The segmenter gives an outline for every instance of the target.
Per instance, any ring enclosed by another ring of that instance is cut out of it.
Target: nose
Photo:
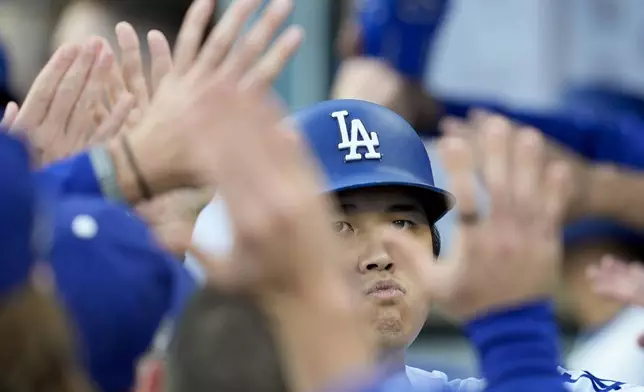
[[[363,251],[359,258],[358,268],[361,273],[365,273],[370,271],[379,272],[385,271],[394,272],[395,264],[382,245],[382,243],[378,238],[374,238],[370,241],[367,241],[364,245]]]
[[[390,257],[385,254],[381,254],[375,257],[371,257],[365,260],[359,260],[359,269],[361,273],[365,273],[369,271],[375,271],[379,272],[384,271],[393,272],[394,268],[394,264]]]

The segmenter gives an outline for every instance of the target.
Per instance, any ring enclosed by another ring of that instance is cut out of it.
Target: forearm
[[[607,218],[637,229],[644,230],[644,207],[641,196],[644,192],[644,172],[623,169],[608,165],[598,165],[593,170],[591,184],[588,194],[587,209],[586,214]]]

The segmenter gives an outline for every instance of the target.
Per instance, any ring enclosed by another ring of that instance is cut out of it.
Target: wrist
[[[128,201],[133,204],[139,201],[142,197],[140,189],[138,187],[135,175],[132,171],[127,159],[122,149],[122,146],[118,140],[119,139],[112,139],[106,145],[106,150],[110,156],[114,167],[116,182],[121,191],[124,198]]]
[[[133,203],[140,201],[144,195],[140,182],[144,180],[152,196],[162,194],[170,190],[181,187],[189,183],[189,176],[182,176],[177,168],[180,166],[172,164],[176,161],[168,158],[159,147],[159,143],[150,143],[150,138],[138,138],[133,134],[128,137],[131,156],[125,150],[123,142],[120,138],[112,139],[106,147],[113,160],[117,181],[126,199]],[[135,171],[133,164],[137,166]]]
[[[589,168],[588,183],[586,190],[586,195],[582,196],[585,200],[580,204],[584,207],[581,213],[585,216],[594,216],[610,218],[618,214],[615,210],[620,204],[618,192],[615,192],[616,189],[624,189],[619,183],[619,173],[616,167],[612,165],[601,164],[599,165],[593,165]]]

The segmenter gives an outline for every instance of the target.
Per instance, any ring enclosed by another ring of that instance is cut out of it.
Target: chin
[[[378,309],[377,314],[372,324],[380,339],[383,343],[393,341],[391,342],[396,342],[402,339],[405,334],[404,324],[399,312],[391,308],[387,308],[383,309]]]
[[[423,323],[418,326],[414,325],[410,325],[410,320],[405,317],[408,313],[398,307],[392,306],[377,306],[373,311],[372,326],[377,334],[379,343],[381,349],[387,351],[405,349],[415,340],[421,328]]]

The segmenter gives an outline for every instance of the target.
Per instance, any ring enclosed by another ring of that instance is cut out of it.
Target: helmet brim
[[[429,223],[433,224],[442,218],[447,212],[453,208],[455,200],[452,194],[442,189],[426,183],[413,176],[403,173],[388,173],[380,171],[381,172],[365,175],[359,175],[349,176],[333,182],[329,191],[335,193],[359,189],[381,188],[385,187],[402,188],[409,193],[421,203],[425,211]]]

